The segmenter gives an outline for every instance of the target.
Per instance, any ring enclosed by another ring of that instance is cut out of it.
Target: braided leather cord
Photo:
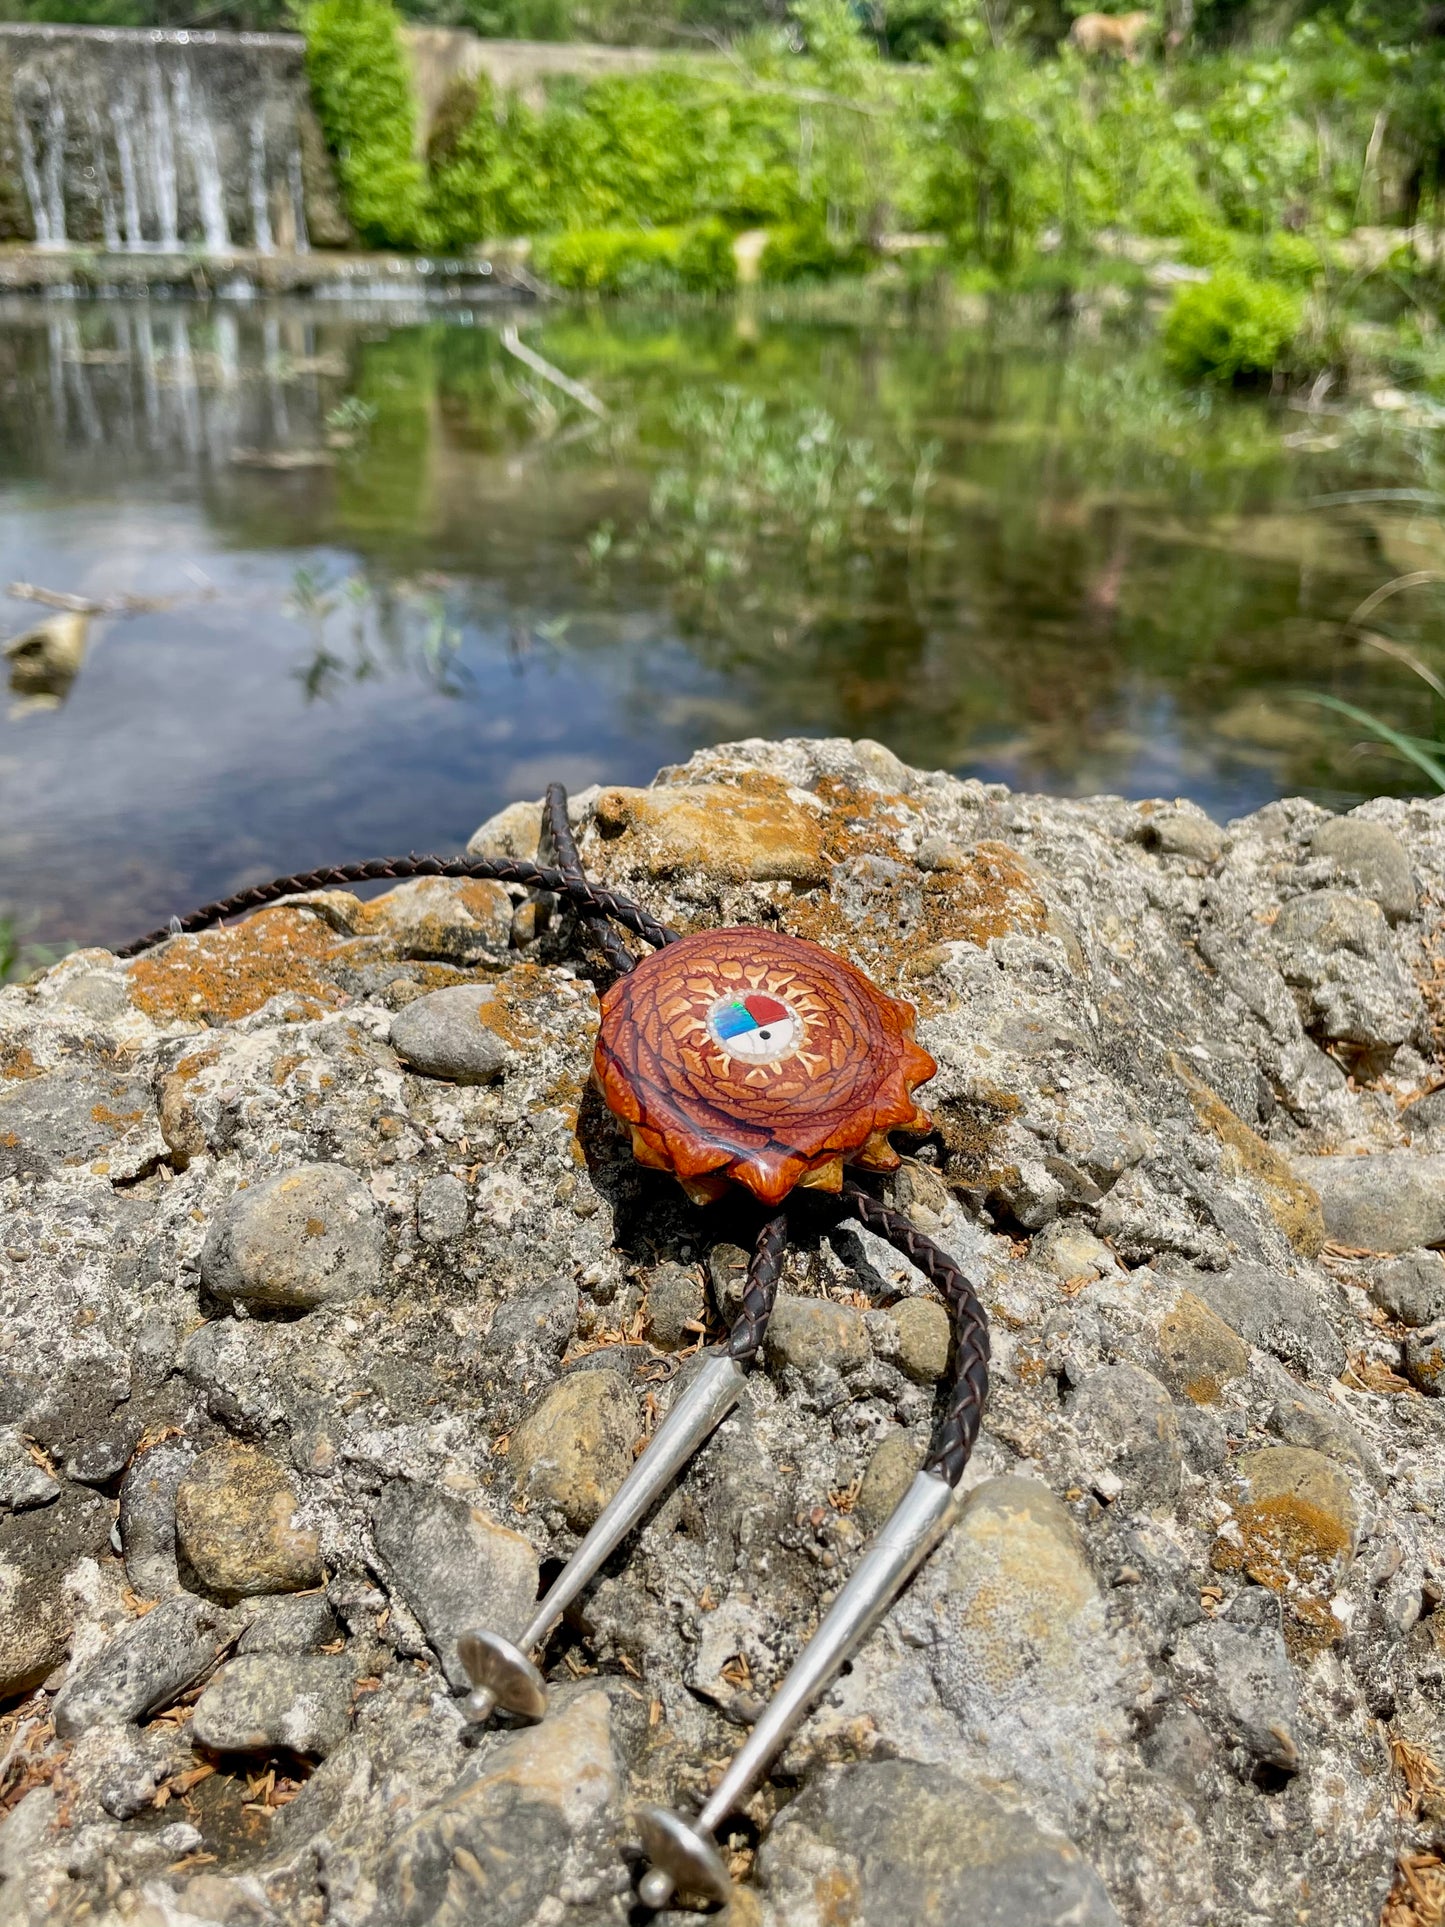
[[[955,1261],[902,1214],[882,1204],[850,1180],[843,1187],[843,1200],[860,1222],[906,1256],[940,1291],[953,1315],[957,1345],[957,1362],[944,1419],[925,1467],[956,1486],[976,1442],[989,1389],[990,1340],[986,1314],[970,1282]]]
[[[568,818],[566,789],[560,783],[552,783],[547,786],[543,807],[541,840],[544,850],[549,846],[558,868],[575,883],[588,883]],[[637,959],[604,917],[579,912],[579,921],[585,936],[595,944],[612,970],[624,975],[635,968]]]
[[[279,878],[208,904],[114,952],[125,959],[166,942],[173,935],[194,933],[231,917],[248,913],[280,898],[349,883],[434,876],[491,880],[551,891],[583,911],[614,919],[657,948],[677,940],[680,934],[653,917],[633,901],[603,887],[530,860],[511,858],[447,858],[431,855],[410,855],[332,866]]]
[[[775,1302],[788,1242],[787,1212],[780,1212],[764,1224],[757,1237],[739,1313],[730,1331],[725,1349],[729,1356],[741,1363],[751,1360],[762,1345]]]

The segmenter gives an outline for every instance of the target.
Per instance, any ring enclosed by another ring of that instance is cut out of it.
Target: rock
[[[297,1495],[281,1465],[253,1447],[229,1444],[214,1447],[200,1455],[179,1485],[176,1496],[177,1541],[183,1569],[188,1567],[203,1590],[223,1599],[306,1589],[320,1583],[322,1575],[317,1531],[296,1522]]]
[[[552,1387],[512,1435],[508,1459],[518,1490],[534,1501],[558,1507],[573,1530],[582,1531],[589,1527],[630,1469],[642,1431],[642,1418],[635,1393],[617,1369],[605,1367],[571,1374]]]
[[[1226,1386],[1245,1375],[1249,1364],[1249,1350],[1238,1334],[1193,1292],[1182,1291],[1158,1324],[1156,1338],[1163,1380],[1172,1392],[1199,1405],[1217,1404]]]
[[[1137,835],[1144,846],[1166,854],[1179,855],[1205,865],[1213,865],[1219,858],[1224,843],[1220,827],[1195,804],[1180,799],[1172,804],[1145,803],[1138,806],[1141,821]]]
[[[1420,994],[1396,957],[1384,913],[1372,899],[1330,889],[1287,901],[1269,934],[1283,977],[1301,996],[1303,1022],[1312,1033],[1330,1040],[1391,1050],[1413,1036],[1424,1014]]]
[[[13,1430],[0,1431],[0,1511],[20,1512],[52,1504],[58,1498],[61,1488],[56,1478]]]
[[[1383,1485],[1383,1474],[1375,1456],[1355,1426],[1320,1393],[1289,1381],[1269,1413],[1267,1421],[1270,1430],[1286,1444],[1305,1447],[1362,1470],[1375,1486]]]
[[[777,1919],[793,1927],[941,1927],[966,1921],[969,1927],[1118,1927],[1119,1918],[1096,1874],[1069,1841],[1043,1831],[1023,1810],[940,1766],[885,1759],[847,1767],[806,1788],[788,1807],[763,1844],[758,1870]]]
[[[139,1441],[143,1421],[138,1407],[131,1402],[131,1378],[124,1361],[112,1353],[79,1359],[54,1380],[25,1414],[24,1433],[59,1463],[66,1477],[91,1486],[108,1484],[122,1471]]]
[[[465,1233],[468,1222],[468,1204],[466,1188],[460,1179],[450,1174],[444,1174],[430,1180],[419,1189],[417,1201],[418,1233],[423,1243],[434,1246],[454,1241]]]
[[[806,1378],[813,1378],[826,1371],[844,1371],[864,1365],[872,1355],[863,1315],[856,1308],[819,1298],[807,1298],[779,1292],[764,1341],[765,1357],[773,1368],[792,1367]]]
[[[525,1626],[538,1593],[538,1558],[526,1537],[504,1528],[462,1494],[407,1480],[393,1480],[384,1487],[372,1511],[376,1545],[394,1584],[425,1630],[451,1686],[461,1689],[468,1681],[455,1651],[460,1634],[479,1626],[513,1638]]]
[[[340,1744],[349,1732],[354,1669],[343,1655],[313,1657],[273,1654],[240,1656],[226,1664],[203,1692],[193,1712],[193,1730],[197,1743],[216,1752],[261,1753],[280,1747],[304,1756],[323,1758]]]
[[[1176,1052],[1166,1060],[1184,1085],[1198,1122],[1216,1138],[1222,1147],[1224,1171],[1228,1177],[1248,1180],[1259,1187],[1274,1223],[1293,1246],[1308,1258],[1317,1255],[1325,1240],[1325,1227],[1321,1212],[1321,1202],[1298,1164],[1292,1168],[1290,1162],[1254,1132]]]
[[[131,1464],[121,1488],[119,1525],[128,1581],[142,1599],[159,1599],[178,1589],[175,1510],[177,1489],[194,1462],[194,1452],[180,1443],[163,1442],[140,1454]]]
[[[307,1654],[338,1639],[341,1629],[328,1599],[321,1593],[284,1595],[260,1600],[247,1627],[237,1645],[238,1653]]]
[[[787,881],[805,887],[826,881],[821,814],[797,804],[781,788],[768,795],[723,785],[703,786],[666,786],[649,790],[615,788],[602,791],[595,803],[595,822],[604,841],[615,843],[628,867],[645,867],[658,877],[697,870],[731,882]]]
[[[23,1080],[10,1089],[0,1081],[0,1181],[15,1175],[43,1175],[51,1171],[88,1169],[92,1175],[122,1181],[133,1178],[166,1153],[150,1084],[131,1072],[92,1067],[83,1079],[54,1074]]]
[[[76,1609],[75,1599],[62,1587],[66,1573],[80,1560],[98,1556],[109,1543],[111,1507],[96,1494],[64,1490],[54,1504],[0,1518],[0,1700],[27,1691],[44,1679],[65,1653]]]
[[[1445,1243],[1445,1158],[1401,1151],[1350,1157],[1308,1157],[1296,1159],[1296,1169],[1320,1196],[1328,1237],[1344,1247],[1392,1254]]]
[[[64,699],[82,666],[89,638],[91,615],[86,612],[65,611],[52,615],[31,628],[4,641],[0,651],[10,662],[9,681],[12,692],[56,704]]]
[[[899,1342],[898,1362],[906,1374],[918,1383],[931,1384],[944,1377],[948,1367],[952,1342],[952,1330],[948,1314],[943,1305],[933,1298],[915,1297],[898,1301],[890,1309],[890,1315],[897,1329]]]
[[[1231,1513],[1216,1541],[1211,1559],[1217,1571],[1244,1573],[1280,1597],[1287,1614],[1286,1633],[1304,1647],[1332,1642],[1341,1630],[1329,1607],[1337,1586],[1353,1556],[1359,1520],[1348,1477],[1339,1464],[1316,1450],[1282,1445],[1246,1453],[1235,1461]]]
[[[409,880],[367,903],[350,899],[357,906],[349,927],[354,934],[378,938],[403,955],[440,960],[461,966],[504,962],[509,951],[513,905],[509,894],[502,884],[480,879],[425,878]]]
[[[525,1927],[554,1915],[553,1897],[583,1876],[595,1883],[606,1830],[616,1817],[622,1782],[611,1730],[611,1707],[606,1693],[595,1686],[562,1703],[541,1725],[501,1736],[475,1768],[464,1773],[408,1823],[378,1862],[365,1909],[351,1912],[359,1927],[398,1927],[397,1896],[406,1895],[407,1923],[485,1922],[485,1927]],[[458,1869],[467,1885],[458,1888]]]
[[[569,1279],[558,1277],[539,1289],[502,1303],[494,1316],[488,1340],[494,1352],[519,1346],[532,1351],[554,1368],[560,1361],[576,1329],[578,1314],[578,1291]]]
[[[1413,1327],[1422,1327],[1445,1317],[1445,1256],[1434,1250],[1417,1250],[1406,1253],[1392,1262],[1375,1267],[1370,1276],[1368,1288],[1371,1299],[1399,1323]]]
[[[238,1629],[231,1616],[213,1604],[188,1595],[169,1598],[110,1641],[100,1653],[67,1681],[54,1703],[55,1731],[63,1738],[73,1738],[98,1724],[134,1721],[164,1708],[203,1675]]]
[[[654,1345],[666,1350],[675,1350],[696,1342],[705,1325],[707,1309],[706,1294],[702,1279],[696,1268],[673,1263],[665,1263],[652,1269],[648,1277],[644,1306],[648,1337]]]
[[[1239,1749],[1244,1761],[1295,1773],[1302,1764],[1298,1734],[1299,1683],[1281,1635],[1278,1608],[1270,1601],[1268,1613],[1257,1612],[1250,1594],[1241,1594],[1230,1617],[1207,1620],[1185,1631],[1175,1652],[1174,1671],[1191,1704],[1214,1727],[1227,1746]]]
[[[412,1001],[392,1020],[391,1045],[413,1070],[462,1085],[486,1084],[499,1076],[508,1058],[503,1040],[481,1020],[479,1013],[494,997],[490,986],[459,985],[431,992]]]
[[[924,1463],[927,1452],[927,1441],[925,1437],[898,1430],[888,1434],[875,1449],[864,1475],[855,1504],[855,1514],[866,1531],[876,1531],[892,1513]]]
[[[1118,1261],[1110,1248],[1085,1226],[1072,1219],[1056,1219],[1033,1239],[1030,1256],[1062,1282],[1087,1281],[1109,1275],[1118,1269]]]
[[[369,1191],[354,1173],[337,1164],[308,1164],[235,1193],[212,1227],[201,1254],[201,1276],[207,1288],[223,1302],[256,1310],[307,1310],[378,1291],[381,1279],[382,1227]]]
[[[1130,1364],[1105,1365],[1088,1374],[1079,1384],[1067,1409],[1092,1468],[1101,1468],[1113,1484],[1105,1496],[1120,1499],[1128,1509],[1171,1506],[1179,1495],[1182,1470],[1181,1440],[1172,1402],[1164,1387],[1148,1373]]]
[[[1316,830],[1311,840],[1312,855],[1329,860],[1338,871],[1350,877],[1368,897],[1374,900],[1391,923],[1413,917],[1417,901],[1409,857],[1401,841],[1386,825],[1351,815],[1333,818]]]
[[[542,818],[542,803],[516,802],[505,807],[484,822],[473,834],[465,847],[468,857],[518,857],[533,861],[537,858]]]
[[[1246,1262],[1233,1265],[1223,1273],[1197,1273],[1191,1281],[1193,1292],[1248,1343],[1270,1351],[1302,1370],[1326,1377],[1336,1376],[1345,1366],[1346,1353],[1333,1321],[1320,1302],[1318,1291],[1307,1282],[1261,1265]]]
[[[750,1256],[742,1247],[723,1241],[708,1251],[705,1264],[711,1301],[720,1314],[729,1324],[738,1315],[746,1287]]]
[[[1430,1326],[1412,1332],[1407,1336],[1404,1347],[1404,1369],[1409,1381],[1428,1396],[1445,1396],[1445,1319]]]

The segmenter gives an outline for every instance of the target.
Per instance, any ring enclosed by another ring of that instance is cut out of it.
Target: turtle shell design
[[[883,993],[849,962],[816,944],[760,928],[738,927],[695,933],[654,953],[613,984],[604,997],[594,1070],[608,1108],[631,1127],[634,1156],[644,1165],[672,1172],[699,1203],[717,1198],[733,1179],[774,1206],[796,1186],[839,1190],[845,1162],[892,1170],[900,1161],[885,1135],[894,1127],[926,1132],[931,1119],[913,1100],[913,1088],[935,1075],[935,1060],[914,1041],[915,1007]]]

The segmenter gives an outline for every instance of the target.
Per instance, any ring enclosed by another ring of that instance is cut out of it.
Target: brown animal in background
[[[1083,13],[1076,18],[1068,36],[1068,42],[1082,54],[1089,57],[1106,55],[1117,56],[1131,62],[1139,58],[1140,43],[1154,26],[1153,16],[1149,12],[1139,11],[1117,16],[1096,12]]]

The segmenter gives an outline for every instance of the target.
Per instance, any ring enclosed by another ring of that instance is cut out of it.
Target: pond
[[[24,586],[105,605],[71,632],[74,661],[16,660],[0,732],[0,904],[41,941],[118,942],[201,900],[279,871],[409,849],[454,850],[491,810],[546,783],[638,782],[704,743],[752,734],[866,734],[913,762],[1054,792],[1191,796],[1221,819],[1295,792],[1341,807],[1382,789],[1419,787],[1408,770],[1357,750],[1349,728],[1296,693],[1329,688],[1426,734],[1428,691],[1344,629],[1352,611],[1386,581],[1441,564],[1431,428],[1400,407],[1336,411],[1183,394],[1130,332],[982,316],[969,325],[895,312],[854,324],[750,308],[677,312],[552,308],[503,313],[130,299],[0,308],[0,605],[0,633],[14,635],[53,613]],[[1428,579],[1380,610],[1405,640],[1429,636]],[[583,389],[579,400],[534,365],[537,355]]]

